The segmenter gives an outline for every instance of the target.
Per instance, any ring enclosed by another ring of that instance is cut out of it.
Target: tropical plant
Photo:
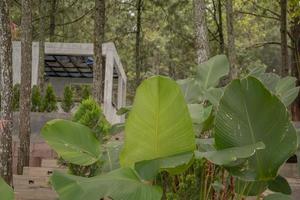
[[[64,91],[62,103],[61,105],[63,110],[66,112],[70,112],[70,110],[74,107],[73,92],[73,91],[71,87],[67,85],[66,87],[65,85]]]
[[[158,76],[147,79],[139,87],[125,124],[125,140],[120,155],[120,168],[92,178],[84,178],[58,173],[53,173],[52,182],[61,199],[93,199],[97,200],[104,197],[110,197],[115,200],[122,199],[202,199],[242,199],[248,196],[261,196],[267,188],[275,193],[264,198],[273,199],[281,197],[286,199],[290,198],[291,190],[286,180],[278,174],[278,170],[290,156],[296,152],[298,145],[297,134],[290,120],[286,105],[293,100],[290,95],[280,95],[271,89],[263,82],[249,73],[246,77],[234,80],[224,88],[218,88],[218,80],[228,72],[228,63],[225,56],[216,56],[198,68],[198,75],[187,80],[179,81],[181,88],[169,78]],[[91,129],[73,122],[56,120],[47,123],[42,132],[43,136],[49,144],[53,148],[66,160],[84,166],[101,160],[105,163],[112,161],[111,157],[103,155],[99,149],[106,147],[98,142]],[[284,81],[280,88],[288,88],[293,91],[294,85]],[[88,136],[82,142],[84,135]],[[277,152],[278,147],[283,151]],[[127,188],[122,190],[117,188]],[[281,98],[287,96],[290,98]]]
[[[41,112],[42,110],[42,96],[40,90],[38,86],[34,85],[32,89],[31,104],[31,111],[34,112]]]
[[[43,100],[43,111],[50,112],[56,111],[57,109],[57,101],[55,93],[52,85],[50,84],[47,85],[47,86]]]
[[[14,193],[12,188],[8,185],[7,184],[0,176],[0,189],[1,199],[10,200],[14,200]]]

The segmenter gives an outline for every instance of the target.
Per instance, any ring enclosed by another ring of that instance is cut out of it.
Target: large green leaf
[[[195,148],[195,142],[192,121],[186,104],[180,88],[175,81],[165,77],[157,76],[144,81],[139,87],[137,91],[131,112],[129,114],[125,127],[125,142],[123,150],[120,157],[121,166],[132,166],[136,163],[146,160],[153,160],[161,158],[168,157],[184,153],[193,152]]]
[[[119,158],[120,153],[123,145],[123,142],[115,141],[110,141],[105,144],[103,144],[103,156],[102,158],[104,162],[102,167],[102,171],[107,172],[114,170],[120,167]]]
[[[0,199],[7,200],[14,200],[14,192],[12,188],[8,185],[7,185],[5,181],[0,177]]]
[[[280,100],[269,92],[260,81],[253,77],[247,77],[246,79],[240,80],[234,80],[226,89],[219,106],[216,116],[214,133],[215,137],[216,148],[219,150],[235,147],[240,147],[261,142],[265,143],[265,149],[257,151],[255,155],[248,159],[247,166],[242,166],[230,171],[235,175],[247,180],[263,180],[265,181],[274,179],[277,175],[278,169],[296,150],[298,145],[296,132],[289,118],[289,114],[287,110]]]
[[[165,170],[172,174],[176,174],[187,169],[190,166],[186,164],[188,163],[192,160],[193,156],[193,153],[189,152],[190,153],[185,153],[168,157],[147,161],[142,161],[138,163],[135,164],[135,169],[144,180],[153,180],[160,171],[164,171]]]
[[[198,66],[197,70],[196,81],[202,83],[200,84],[202,88],[207,89],[211,87],[215,87],[218,85],[220,78],[221,78],[229,73],[229,64],[228,60],[225,55],[217,55],[202,64]]]
[[[277,74],[271,73],[263,73],[255,76],[257,78],[273,93],[277,95],[284,104],[284,105],[288,106],[295,100],[298,95],[299,91],[299,87],[296,87],[296,78],[294,77],[286,76],[288,77],[280,78]]]
[[[133,169],[129,168],[121,168],[106,174],[90,178],[79,177],[77,176],[65,174],[55,171],[51,179],[54,188],[59,195],[60,200],[98,200],[105,197],[109,197],[115,200],[132,200],[136,199],[147,200],[160,200],[162,196],[162,191],[159,187],[144,183],[140,179],[137,174]]]
[[[91,130],[87,127],[78,123],[60,119],[50,121],[43,127],[42,132],[42,136],[51,147],[65,160],[71,163],[84,166],[93,164],[99,160],[101,155],[100,144],[96,138]]]
[[[299,93],[299,87],[296,87],[296,78],[287,76],[279,80],[279,81],[276,86],[275,90],[277,95],[279,96],[283,103],[287,106],[289,105],[295,100]]]
[[[212,151],[203,152],[199,151],[195,151],[195,157],[199,159],[204,158],[217,165],[229,165],[231,164],[239,159],[243,159],[248,158],[254,155],[255,154],[257,150],[265,149],[265,145],[261,142],[259,142],[254,144],[238,147],[227,148],[222,150]]]
[[[280,176],[278,176],[273,180],[268,182],[268,187],[270,190],[274,192],[278,192],[289,195],[292,193],[292,190],[287,180],[283,177],[279,175]]]
[[[256,196],[261,194],[267,189],[268,183],[265,181],[246,181],[236,178],[234,180],[235,188],[234,186],[235,192],[235,193],[240,194],[244,196]]]
[[[203,104],[188,104],[188,108],[193,122],[195,124],[201,124],[208,119],[212,111],[212,106],[204,107]]]
[[[190,78],[186,79],[178,80],[177,82],[180,86],[183,93],[185,99],[187,103],[197,103],[201,102],[203,96],[201,90],[199,86],[194,79]]]

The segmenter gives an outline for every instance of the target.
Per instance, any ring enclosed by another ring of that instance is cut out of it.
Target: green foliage
[[[109,197],[115,200],[133,199],[150,200],[160,200],[162,196],[162,191],[159,187],[148,184],[143,182],[134,170],[130,168],[121,168],[108,173],[103,175],[90,178],[86,178],[69,175],[57,172],[56,171],[52,177],[52,182],[55,189],[59,195],[61,200],[80,200],[84,199],[93,200],[98,200],[105,197]]]
[[[291,123],[286,107],[281,101],[279,96],[272,93],[267,85],[272,82],[262,82],[251,76],[233,81],[227,86],[219,97],[215,98],[217,103],[210,105],[210,101],[206,91],[215,90],[218,83],[217,78],[210,79],[202,86],[203,81],[198,81],[197,87],[202,88],[200,98],[195,95],[197,102],[187,106],[180,88],[175,82],[165,77],[158,76],[147,79],[139,86],[134,102],[125,125],[125,144],[102,144],[103,152],[95,163],[100,163],[103,172],[113,170],[109,173],[90,178],[85,178],[57,173],[52,177],[53,184],[61,199],[97,199],[108,196],[114,199],[130,198],[135,194],[140,199],[161,199],[161,186],[167,199],[209,199],[213,197],[221,199],[232,197],[242,199],[247,196],[260,196],[267,188],[279,193],[265,198],[276,198],[290,193],[290,188],[286,180],[277,175],[279,169],[290,156],[296,152],[298,144],[296,132]],[[82,102],[81,111],[74,115],[74,120],[91,127],[90,132],[97,125],[100,111],[91,98]],[[61,144],[68,143],[73,140],[75,129],[79,132],[85,132],[68,125],[62,130],[55,126],[53,140],[61,141],[58,136],[63,132],[69,133],[70,137],[63,137]],[[206,128],[207,134],[194,134],[193,123],[203,126],[214,117],[215,122]],[[291,86],[290,80],[280,85],[280,91]],[[83,110],[91,110],[90,115],[95,117],[83,117],[85,113]],[[218,76],[220,78],[226,72],[221,72]],[[75,144],[72,148],[74,150],[80,144]],[[86,142],[91,142],[91,138],[87,137]],[[150,181],[157,186],[146,184]],[[218,66],[223,66],[224,59]],[[195,91],[187,89],[187,93]],[[67,152],[71,150],[60,148]],[[60,146],[59,142],[55,142],[56,145]],[[120,160],[116,158],[120,154]],[[83,151],[88,152],[93,149]],[[82,156],[79,151],[78,156]]]
[[[125,144],[120,159],[122,166],[131,166],[135,163],[146,160],[154,160],[160,158],[165,158],[194,151],[195,147],[194,134],[192,124],[187,107],[185,103],[184,98],[178,85],[170,79],[165,77],[156,76],[148,79],[141,84],[137,90],[132,109],[129,114],[125,128]],[[175,163],[171,168],[174,168]]]
[[[92,89],[90,85],[82,85],[81,88],[81,99],[84,100],[85,100],[91,97],[91,93]]]
[[[55,93],[53,88],[51,84],[48,84],[47,89],[46,87],[45,95],[43,99],[43,111],[48,112],[52,112],[57,110],[57,101]]]
[[[97,138],[101,139],[108,134],[111,127],[109,123],[106,119],[100,107],[96,101],[92,98],[90,97],[87,99],[82,101],[74,115],[72,120],[79,123],[84,125],[92,129],[94,133]]]
[[[65,86],[64,91],[62,103],[62,109],[66,112],[70,112],[70,110],[74,107],[73,92],[72,88],[69,86]]]
[[[19,110],[20,102],[19,104],[20,98],[20,84],[15,84],[13,87],[13,95],[12,99],[13,97],[12,101],[13,111],[17,111]]]
[[[96,162],[100,159],[101,155],[100,143],[96,138],[91,129],[81,124],[65,120],[52,120],[46,124],[42,130],[42,136],[47,142],[63,159],[67,161],[78,165],[85,166],[90,165]]]
[[[34,85],[32,89],[31,104],[31,111],[34,112],[41,112],[43,110],[42,107],[42,98],[41,93],[39,87],[35,85],[35,87]]]
[[[0,176],[0,189],[1,199],[10,200],[14,200],[14,192],[12,188],[8,185],[7,184]]]
[[[268,91],[260,81],[252,77],[241,80],[234,80],[227,87],[220,103],[216,116],[214,132],[216,146],[218,150],[254,144],[258,142],[263,142],[266,148],[257,152],[253,157],[247,159],[248,171],[242,165],[229,170],[233,174],[247,180],[270,180],[276,177],[279,168],[296,150],[298,145],[296,132],[289,118],[289,114],[284,106],[279,99]],[[272,141],[268,138],[272,134]],[[276,150],[280,148],[280,153]],[[259,116],[257,113],[261,113]]]

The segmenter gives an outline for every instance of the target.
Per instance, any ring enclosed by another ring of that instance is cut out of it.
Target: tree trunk
[[[105,31],[105,0],[95,0],[95,6],[94,27],[94,56],[93,77],[93,96],[96,101],[101,105],[101,104],[103,100],[103,92],[104,86],[103,81],[104,83],[103,76],[103,71],[104,65],[103,67],[102,50],[102,45],[104,41]]]
[[[24,166],[29,166],[30,141],[30,120],[31,98],[31,84],[32,62],[32,12],[31,14],[32,8],[32,4],[31,0],[22,0],[22,13],[21,28],[22,32],[21,39],[21,77],[20,100],[20,120],[19,118],[20,123],[19,138],[20,144],[18,158],[17,173],[22,175]]]
[[[219,40],[219,44],[220,52],[222,55],[224,52],[224,41],[223,26],[222,11],[222,5],[221,0],[218,0],[218,23],[219,21],[218,26]]]
[[[300,40],[300,17],[296,17],[292,22],[291,32],[293,40],[293,48],[294,46],[292,53],[292,66],[291,64],[292,70],[292,75],[297,78],[297,86],[299,86],[300,84]],[[293,121],[300,121],[300,98],[299,94],[297,98],[295,101],[292,105],[292,111]]]
[[[11,35],[9,13],[9,0],[0,0],[0,60],[1,100],[1,104],[0,127],[0,175],[10,186],[12,183],[12,84],[13,86],[12,79],[12,52]]]
[[[237,60],[236,56],[235,41],[234,22],[234,17],[232,0],[226,0],[226,9],[227,27],[228,46],[228,56],[231,67],[230,73],[231,79],[237,78],[239,72],[238,71]]]
[[[136,5],[137,12],[136,31],[136,39],[135,56],[136,74],[136,86],[137,88],[141,81],[140,72],[141,74],[141,26],[142,10],[143,0],[137,0]]]
[[[41,91],[44,91],[44,79],[45,57],[45,23],[46,23],[45,19],[46,5],[46,1],[44,0],[39,0],[39,18],[40,16],[39,23],[39,59],[38,78],[38,84]]]
[[[196,39],[197,59],[197,63],[200,64],[208,60],[209,58],[209,40],[207,30],[206,20],[205,9],[205,0],[194,0],[194,10],[195,19]]]
[[[280,0],[281,16],[280,22],[281,22],[280,26],[281,38],[281,62],[282,60],[281,67],[281,75],[283,76],[287,76],[289,73],[288,53],[288,49],[287,34],[287,0]]]
[[[51,7],[49,15],[50,15],[50,25],[49,30],[50,42],[54,42],[55,35],[56,23],[56,14],[57,4],[57,0],[51,0]]]

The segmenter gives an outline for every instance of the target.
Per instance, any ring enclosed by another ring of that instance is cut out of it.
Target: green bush
[[[62,108],[65,112],[69,112],[74,106],[74,96],[72,88],[70,86],[66,86],[64,89],[64,95],[62,103]]]
[[[84,100],[88,99],[91,95],[91,86],[89,85],[82,85],[81,88],[81,96],[82,100]]]
[[[12,101],[13,107],[13,111],[18,111],[19,109],[20,92],[20,84],[15,84],[13,88],[13,103]]]
[[[38,86],[34,85],[32,89],[31,104],[31,111],[34,112],[41,112],[43,110],[42,107],[42,96],[40,90]]]
[[[48,84],[43,101],[43,111],[48,112],[56,111],[57,109],[57,101],[55,93],[52,85],[50,84]]]
[[[89,127],[90,128],[95,132],[96,137],[100,139],[104,137],[103,136],[107,135],[111,127],[109,123],[106,119],[103,113],[101,108],[98,104],[93,98],[89,97],[88,99],[82,101],[82,102],[79,106],[73,117],[73,121],[74,121]]]
[[[105,118],[100,107],[95,100],[90,97],[87,99],[82,101],[82,102],[79,106],[73,117],[73,122],[77,122],[90,128],[93,132],[95,136],[99,140],[103,140],[103,137],[108,134],[109,131],[111,126],[110,125]],[[69,163],[68,166],[71,173],[75,175],[90,177],[97,175],[101,170],[102,165],[102,161],[99,161],[91,165],[86,166],[82,166],[74,164]]]

